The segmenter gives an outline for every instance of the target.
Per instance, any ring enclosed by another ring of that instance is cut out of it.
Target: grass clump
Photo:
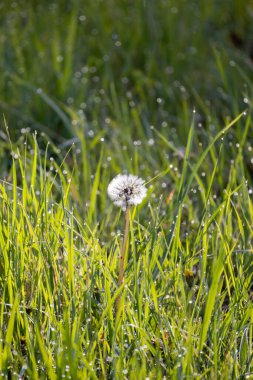
[[[198,158],[191,149],[196,142],[193,122],[190,130],[187,147],[179,167],[177,155],[170,162],[164,161],[164,170],[151,182],[145,202],[133,210],[130,225],[129,252],[124,275],[124,287],[117,288],[118,260],[121,250],[123,228],[121,214],[110,203],[106,191],[109,181],[109,173],[117,168],[116,156],[111,157],[109,170],[107,157],[111,148],[102,141],[101,158],[96,167],[83,156],[84,141],[66,151],[58,152],[53,144],[48,144],[43,135],[22,135],[18,143],[4,149],[12,158],[12,164],[1,183],[1,335],[1,372],[3,377],[54,378],[134,378],[138,372],[139,378],[188,378],[235,378],[252,372],[252,191],[242,172],[238,178],[238,169],[243,167],[243,144],[228,167],[228,181],[223,175],[222,163],[225,159],[228,131],[238,122],[249,124],[249,117],[240,115],[215,137]],[[85,164],[93,175],[89,185],[82,191],[81,185],[85,171],[79,171]],[[123,299],[124,313],[117,315],[115,305],[118,296]],[[159,135],[158,142],[166,151],[170,143],[165,135]],[[142,161],[143,149],[135,149],[136,161]],[[150,168],[144,168],[147,179],[152,174]]]

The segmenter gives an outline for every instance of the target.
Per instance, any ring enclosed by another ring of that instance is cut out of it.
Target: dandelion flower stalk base
[[[129,232],[130,212],[130,208],[128,207],[126,208],[125,217],[125,222],[124,235],[123,242],[120,259],[119,262],[119,269],[118,286],[121,287],[124,281],[124,264],[125,260],[126,252],[127,245]],[[120,302],[121,298],[122,297],[118,296],[117,301],[117,308],[119,309]]]

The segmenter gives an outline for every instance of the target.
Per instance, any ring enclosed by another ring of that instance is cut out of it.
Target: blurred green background
[[[199,121],[205,125],[215,117],[222,121],[228,116],[235,115],[251,103],[252,92],[253,42],[253,2],[244,0],[207,1],[169,0],[106,0],[61,1],[19,1],[1,2],[0,47],[1,51],[0,90],[0,106],[9,124],[11,135],[15,135],[18,129],[27,128],[45,132],[57,142],[75,137],[78,126],[87,134],[102,130],[108,133],[122,133],[136,123],[137,116],[143,132],[147,134],[148,126],[153,124],[158,128],[167,123],[180,143],[185,143],[185,130],[190,114],[195,107],[199,114]],[[133,128],[132,135],[136,135],[136,128]]]

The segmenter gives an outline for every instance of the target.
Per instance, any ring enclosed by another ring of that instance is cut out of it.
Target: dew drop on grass
[[[78,71],[74,73],[75,78],[79,79],[80,77],[81,79],[82,73]]]
[[[67,100],[68,105],[69,104],[73,104],[74,100],[73,97],[68,97]]]
[[[18,159],[19,157],[17,153],[13,152],[11,152],[11,154],[14,159]]]

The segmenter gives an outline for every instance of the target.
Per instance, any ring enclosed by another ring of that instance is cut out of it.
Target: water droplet
[[[150,138],[148,141],[148,145],[152,146],[153,144],[154,146],[154,139]]]

